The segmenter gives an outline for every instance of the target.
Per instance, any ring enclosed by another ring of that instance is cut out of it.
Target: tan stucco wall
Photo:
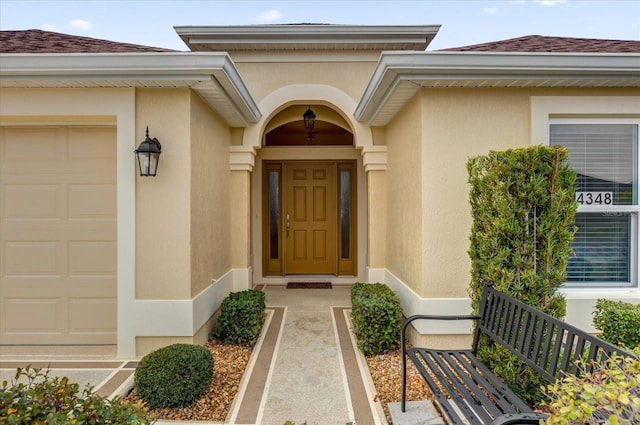
[[[422,199],[423,195],[420,185],[422,171],[422,107],[419,96],[415,96],[386,128],[387,160],[387,269],[419,294],[422,293],[423,272],[422,245]]]
[[[211,279],[216,279],[229,270],[231,265],[230,254],[231,234],[229,226],[232,211],[230,199],[229,147],[232,139],[229,128],[196,94],[192,92],[191,97],[191,244],[191,297],[195,296],[212,283]]]
[[[491,150],[502,150],[532,145],[530,96],[623,95],[637,94],[637,90],[619,89],[597,90],[557,89],[423,89],[401,110],[385,128],[384,136],[388,151],[387,269],[421,296],[427,298],[465,298],[470,280],[470,262],[467,254],[471,224],[468,191],[466,163],[471,156],[486,154]]]
[[[259,103],[263,98],[280,87],[298,84],[325,84],[336,87],[346,93],[356,101],[359,100],[374,69],[378,57],[370,62],[325,62],[303,63],[296,62],[284,63],[269,62],[265,63],[245,63],[236,61],[236,65],[245,83],[249,89],[255,101]],[[353,111],[344,111],[349,114]]]
[[[529,145],[530,126],[529,93],[518,90],[425,90],[421,93],[424,121],[423,146],[422,156],[424,169],[422,181],[424,237],[424,287],[421,293],[429,298],[466,297],[470,278],[470,263],[467,252],[471,221],[468,194],[466,163],[470,157],[487,153],[491,150],[501,150]]]
[[[145,127],[149,125],[150,137],[157,137],[162,145],[162,152],[156,177],[136,177],[136,299],[191,299],[191,293],[190,204],[191,155],[190,144],[190,110],[191,96],[189,89],[141,89],[136,91],[136,129],[138,142],[144,140]]]

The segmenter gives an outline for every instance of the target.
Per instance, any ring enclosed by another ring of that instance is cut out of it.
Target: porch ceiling
[[[640,54],[588,54],[465,52],[384,52],[355,112],[355,118],[372,126],[385,126],[405,104],[422,88],[530,88],[553,87],[584,88],[617,87],[640,87]]]
[[[244,127],[259,120],[262,115],[228,55],[224,53],[163,52],[159,53],[71,54],[0,54],[0,87],[5,88],[191,88],[232,127]]]

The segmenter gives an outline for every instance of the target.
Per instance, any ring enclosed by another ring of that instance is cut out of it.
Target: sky
[[[632,40],[640,40],[640,0],[513,0],[483,1],[479,0],[349,1],[330,0],[320,1],[246,1],[188,0],[178,1],[162,0],[158,1],[146,0],[129,1],[121,0],[92,1],[88,0],[54,1],[0,0],[0,30],[40,29],[115,41],[181,50],[188,50],[175,31],[173,26],[207,26],[307,23],[367,25],[441,25],[439,32],[427,50],[435,50],[531,35]]]

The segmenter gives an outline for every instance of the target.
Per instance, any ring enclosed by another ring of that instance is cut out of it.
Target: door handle
[[[286,216],[285,228],[286,230],[286,239],[289,239],[290,229],[290,214],[287,213]]]

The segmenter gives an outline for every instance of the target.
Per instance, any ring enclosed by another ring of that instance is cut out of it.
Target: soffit
[[[321,51],[362,50],[360,51],[405,50],[424,51],[440,29],[440,25],[420,26],[376,26],[305,24],[295,25],[262,25],[240,26],[178,26],[174,28],[186,45],[193,51],[302,51],[306,50]]]
[[[385,126],[405,104],[420,90],[426,88],[560,88],[640,87],[640,54],[574,54],[534,53],[424,52],[419,53],[397,52],[383,52],[377,67],[355,112],[356,119],[372,126]]]
[[[184,53],[61,54],[0,54],[0,87],[5,88],[191,88],[232,127],[245,127],[250,123],[256,123],[261,116],[258,108],[228,55],[224,53]]]

